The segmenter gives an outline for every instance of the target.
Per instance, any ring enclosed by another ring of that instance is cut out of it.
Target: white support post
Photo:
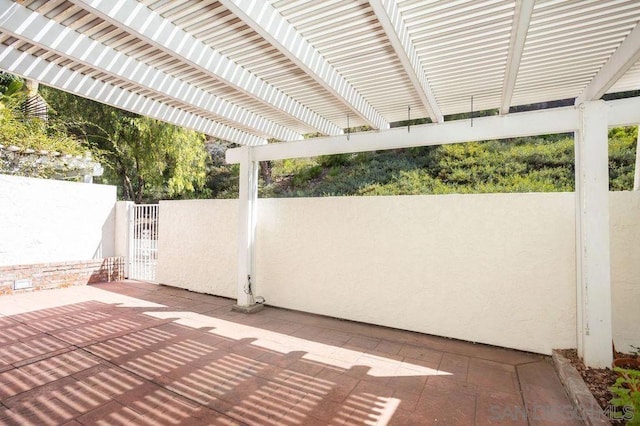
[[[633,190],[635,191],[639,191],[640,189],[640,126],[638,126],[638,133],[636,147],[636,157],[635,166],[634,183]]]
[[[599,368],[610,367],[612,360],[612,329],[610,261],[609,210],[608,139],[607,104],[603,101],[593,101],[579,104],[578,130],[575,134],[576,234],[577,317],[577,328],[578,352],[587,366]]]
[[[233,306],[233,310],[246,313],[252,313],[261,309],[263,305],[255,303],[253,292],[255,285],[254,267],[255,263],[255,237],[257,213],[258,171],[259,163],[253,159],[253,148],[245,146],[240,148],[241,154],[239,177],[239,204],[238,227],[238,259],[237,304]]]

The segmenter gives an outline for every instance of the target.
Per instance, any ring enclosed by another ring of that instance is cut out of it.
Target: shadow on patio
[[[570,424],[573,411],[547,357],[268,307],[258,314],[247,315],[230,312],[231,300],[145,283],[123,282],[3,297],[0,301],[0,424],[261,424],[485,424],[494,423],[527,424],[557,423]]]

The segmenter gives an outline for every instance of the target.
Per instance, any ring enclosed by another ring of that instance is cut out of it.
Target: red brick
[[[0,294],[13,294],[12,286],[15,279],[31,278],[33,282],[33,289],[23,290],[19,292],[85,285],[89,283],[94,283],[123,280],[124,259],[120,258],[105,258],[105,259],[25,265],[13,265],[0,268]]]

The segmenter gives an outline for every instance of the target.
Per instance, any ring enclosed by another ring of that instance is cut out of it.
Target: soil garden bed
[[[608,368],[602,369],[592,368],[588,368],[584,365],[583,361],[579,358],[575,349],[568,349],[558,351],[566,358],[567,358],[580,374],[587,386],[602,409],[606,410],[611,406],[610,401],[614,395],[610,392],[609,388],[613,386],[618,376],[617,373]],[[611,424],[616,425],[623,425],[626,423],[620,420],[611,420]]]

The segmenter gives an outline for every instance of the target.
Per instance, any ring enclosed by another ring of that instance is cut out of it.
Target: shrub
[[[322,167],[329,168],[339,166],[345,166],[349,164],[351,159],[351,154],[336,154],[332,155],[322,156],[318,158],[318,162]]]
[[[299,172],[293,177],[292,182],[293,187],[298,187],[296,188],[302,187],[312,180],[318,177],[322,174],[323,168],[319,165],[315,165],[305,168]]]
[[[614,396],[610,401],[612,405],[621,409],[622,411],[618,413],[622,420],[627,420],[627,425],[640,425],[640,371],[620,368],[613,369],[621,375],[616,381],[614,385],[610,390]]]

